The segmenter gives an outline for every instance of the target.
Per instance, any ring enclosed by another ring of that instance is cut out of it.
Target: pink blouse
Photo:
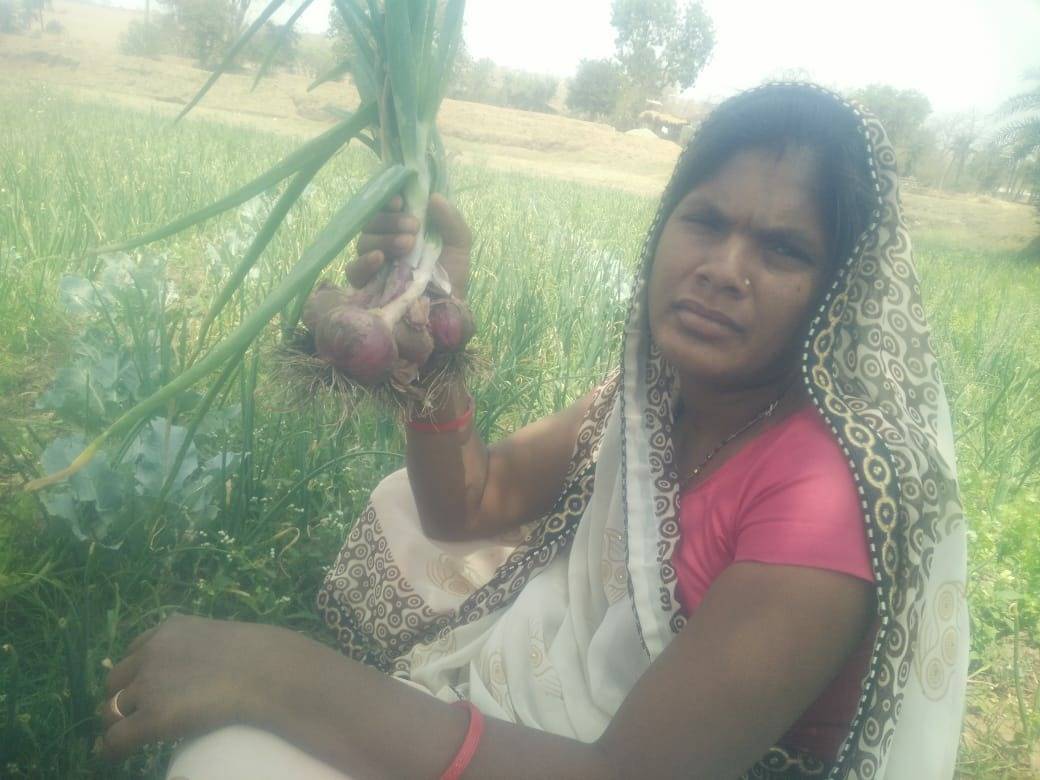
[[[815,408],[809,405],[753,439],[700,484],[680,494],[680,544],[672,558],[677,570],[678,596],[686,616],[697,608],[715,578],[732,562],[744,561],[816,567],[836,571],[874,583],[857,490],[844,455]],[[834,760],[856,710],[862,679],[866,672],[875,633],[872,629],[835,679],[781,740],[784,744],[800,747],[827,761]]]

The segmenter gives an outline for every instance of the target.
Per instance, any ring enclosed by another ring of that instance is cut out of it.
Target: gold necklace
[[[771,416],[780,403],[790,386],[789,384],[770,404],[740,428],[725,439],[712,450],[679,484],[680,489],[697,476],[701,471],[719,451],[738,436],[745,432],[756,424]]]

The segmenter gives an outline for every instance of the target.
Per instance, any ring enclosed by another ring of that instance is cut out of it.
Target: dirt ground
[[[671,142],[621,133],[604,124],[447,99],[438,118],[447,149],[464,162],[620,189],[651,196],[660,192],[674,165],[680,147]],[[175,111],[189,101],[208,75],[186,58],[164,56],[160,60],[119,54],[118,41],[131,20],[143,17],[141,12],[95,6],[69,0],[56,0],[44,20],[59,20],[64,32],[0,36],[0,81],[45,82],[66,87],[78,95],[142,108]],[[358,97],[348,82],[324,84],[308,94],[309,74],[279,73],[262,81],[253,92],[251,72],[223,76],[195,112],[200,116],[242,123],[276,132],[308,137],[325,129],[334,118],[329,109],[351,109]],[[1034,211],[1027,206],[979,196],[916,189],[903,192],[911,229],[957,241],[1014,251],[1024,246],[1039,230]]]

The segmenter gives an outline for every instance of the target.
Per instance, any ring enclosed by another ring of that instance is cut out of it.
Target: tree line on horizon
[[[532,111],[559,113],[609,124],[622,131],[647,124],[647,109],[670,110],[691,123],[708,108],[683,100],[680,93],[693,85],[713,54],[716,41],[715,26],[699,0],[611,0],[611,22],[616,34],[613,57],[582,60],[574,76],[565,82],[553,76],[502,67],[489,58],[474,59],[462,44],[448,97]],[[921,91],[877,83],[845,91],[882,119],[894,145],[902,175],[919,184],[940,189],[984,192],[1040,204],[1040,67],[1026,74],[1032,87],[1004,103],[992,116],[973,112],[936,116],[927,97]],[[120,44],[125,54],[156,57],[169,53],[192,58],[203,68],[213,69],[266,0],[157,0],[142,19],[131,22]],[[284,26],[269,21],[240,55],[244,64],[310,72],[314,77],[348,77],[351,39],[335,0],[330,11],[327,46],[320,46]],[[44,13],[52,0],[0,0],[0,32],[13,33],[35,27],[60,34],[60,23],[45,25]],[[798,70],[780,77],[805,77]]]

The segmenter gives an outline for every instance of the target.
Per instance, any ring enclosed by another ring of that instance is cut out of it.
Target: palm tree
[[[1026,73],[1026,78],[1035,83],[1034,87],[1010,98],[999,108],[998,113],[1005,121],[998,134],[998,141],[1007,147],[1011,155],[1012,165],[1008,185],[1009,192],[1029,188],[1031,201],[1040,209],[1040,155],[1040,69],[1035,69]],[[1040,235],[1023,250],[1023,255],[1029,258],[1040,259]]]

